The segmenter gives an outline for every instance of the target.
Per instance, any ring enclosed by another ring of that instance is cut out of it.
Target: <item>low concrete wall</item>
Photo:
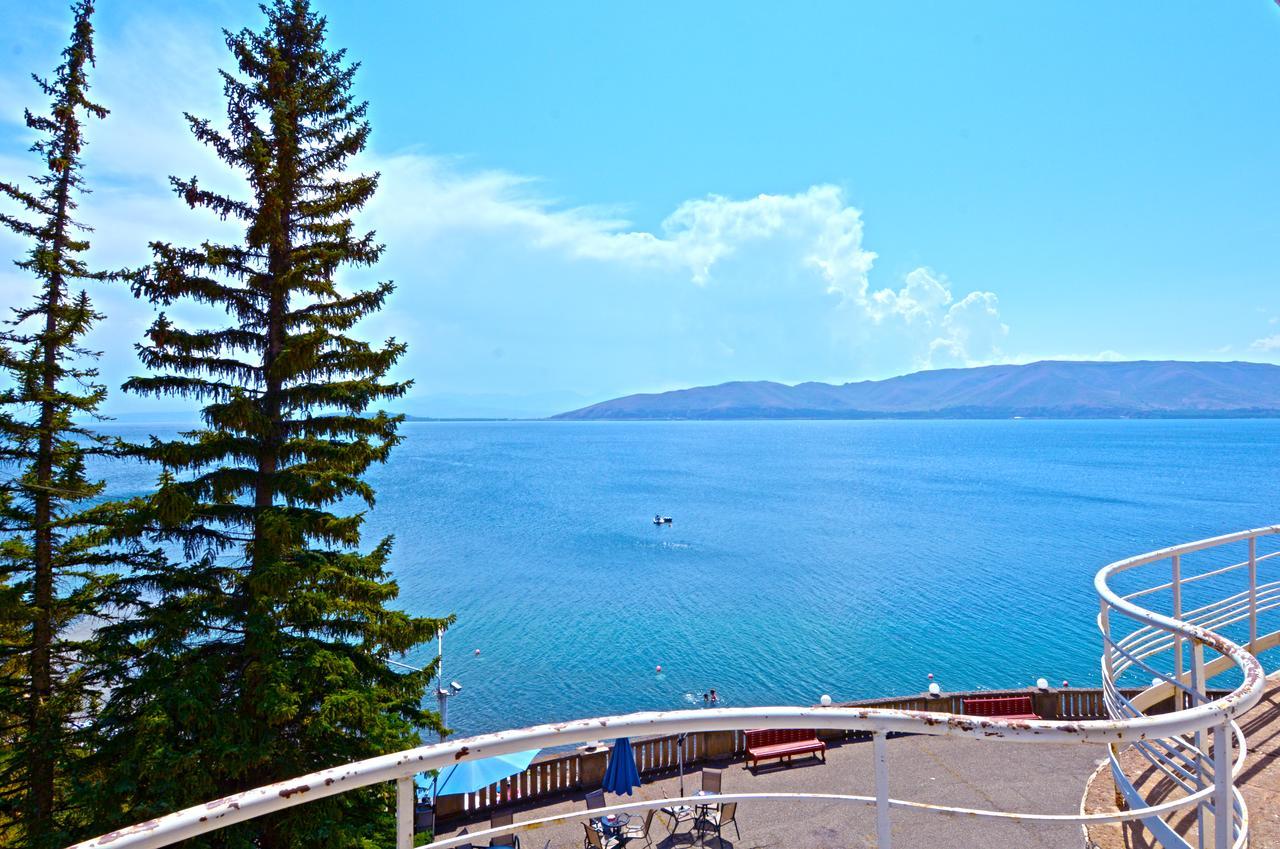
[[[609,754],[609,746],[602,743],[569,751],[540,754],[525,772],[473,793],[442,796],[436,806],[436,820],[441,821],[462,817],[477,819],[495,809],[514,803],[549,802],[583,794],[601,786]],[[969,691],[880,698],[843,703],[839,706],[914,710],[962,714],[964,698],[1031,695],[1036,713],[1044,719],[1106,719],[1102,689],[1094,688],[1022,688],[996,691]],[[744,752],[742,732],[701,732],[684,735],[632,739],[637,765],[641,777],[672,774],[678,767],[682,745],[685,769],[738,759]],[[830,741],[853,740],[870,737],[866,732],[818,731],[820,738]],[[1139,693],[1139,689],[1123,691],[1127,697]]]

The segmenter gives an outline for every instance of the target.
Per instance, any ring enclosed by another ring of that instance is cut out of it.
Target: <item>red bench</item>
[[[814,730],[798,729],[758,729],[745,731],[746,758],[749,766],[758,767],[759,760],[777,758],[789,761],[793,755],[815,754],[825,762],[826,743],[818,739]]]
[[[1035,712],[1031,695],[1024,696],[1011,696],[966,698],[962,699],[964,715],[968,715],[1004,719],[1041,719]]]

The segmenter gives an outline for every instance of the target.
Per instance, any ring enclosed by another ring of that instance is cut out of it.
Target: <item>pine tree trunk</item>
[[[30,766],[32,811],[31,833],[39,834],[52,832],[55,791],[55,754],[59,749],[54,738],[60,734],[60,721],[52,712],[53,682],[52,657],[54,626],[53,510],[53,433],[56,408],[53,396],[57,388],[57,347],[54,343],[63,284],[62,267],[71,171],[65,167],[58,182],[56,216],[46,308],[41,383],[40,418],[36,470],[33,590],[34,614],[31,660],[30,734],[39,744],[34,749]]]
[[[266,322],[267,345],[262,358],[265,382],[262,404],[268,428],[259,456],[255,503],[254,556],[251,565],[249,608],[257,630],[251,625],[246,634],[246,648],[252,661],[264,661],[263,653],[273,650],[274,638],[268,631],[273,628],[270,600],[253,597],[261,585],[254,574],[269,566],[282,554],[271,532],[264,533],[261,516],[274,505],[276,490],[275,475],[279,467],[281,449],[285,440],[281,405],[283,382],[275,367],[276,361],[282,352],[286,333],[285,318],[288,307],[288,290],[283,282],[292,268],[291,209],[297,201],[295,181],[296,145],[283,143],[277,153],[277,172],[276,201],[279,205],[278,231],[268,250],[268,266],[271,289]],[[277,819],[264,820],[257,842],[259,849],[277,849],[286,845],[287,839],[279,832]],[[274,781],[273,764],[264,762],[254,784]],[[290,114],[288,139],[296,139],[296,117]],[[291,66],[286,74],[286,85],[292,85],[294,70]]]
[[[272,367],[282,348],[283,296],[273,282],[268,315],[268,343],[263,359],[266,382],[262,399],[263,413],[268,422],[268,434],[262,441],[258,459],[252,551],[250,560],[245,602],[248,613],[245,635],[245,649],[247,664],[257,669],[245,682],[245,713],[252,727],[261,727],[269,722],[256,711],[264,683],[261,670],[268,662],[274,640],[268,632],[271,627],[271,600],[263,597],[260,575],[280,553],[271,540],[271,531],[263,525],[263,517],[273,505],[275,494],[274,479],[279,461],[280,379],[274,376]],[[250,784],[256,786],[273,780],[271,762],[259,761]],[[259,849],[274,849],[277,843],[273,836],[272,819],[264,821],[258,842]],[[276,270],[273,248],[272,280],[279,280],[282,272]]]

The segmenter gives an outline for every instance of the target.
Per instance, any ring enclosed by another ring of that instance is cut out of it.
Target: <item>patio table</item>
[[[632,818],[626,813],[620,813],[597,818],[593,821],[605,837],[616,839],[624,842],[627,838],[622,837],[622,831]]]
[[[718,803],[708,802],[695,804],[694,821],[695,827],[700,826],[705,820],[710,810],[713,806],[718,806]],[[694,795],[698,797],[713,797],[717,795],[715,792],[700,789]],[[699,839],[700,844],[705,845],[703,836],[700,832]]]

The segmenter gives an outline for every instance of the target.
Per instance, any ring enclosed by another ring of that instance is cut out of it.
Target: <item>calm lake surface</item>
[[[1279,521],[1280,421],[1011,421],[950,421],[567,423],[410,423],[392,461],[371,475],[380,499],[367,524],[368,539],[395,534],[394,567],[405,609],[425,614],[456,613],[459,621],[445,638],[445,675],[465,687],[450,706],[450,726],[466,734],[582,716],[685,706],[713,686],[726,706],[813,702],[825,692],[837,700],[922,691],[931,671],[945,689],[1030,685],[1039,676],[1090,686],[1098,683],[1093,574],[1109,561],[1165,545]],[[151,470],[112,469],[115,492],[145,489]],[[675,518],[669,528],[652,525],[656,511]],[[129,424],[114,430],[137,437],[150,429]],[[430,659],[434,644],[408,661]]]

